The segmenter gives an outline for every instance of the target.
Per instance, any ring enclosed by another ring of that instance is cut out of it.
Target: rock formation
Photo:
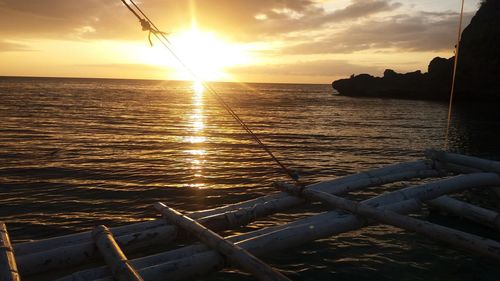
[[[457,74],[456,97],[460,100],[500,100],[500,0],[487,0],[482,2],[481,6],[469,25],[463,30],[460,46]],[[437,57],[430,62],[427,74],[419,71],[401,74],[389,69],[385,71],[383,77],[375,77],[368,74],[353,75],[351,78],[334,81],[331,85],[342,95],[353,96],[399,98],[414,99],[426,99],[445,100],[449,98],[454,57],[448,59]]]

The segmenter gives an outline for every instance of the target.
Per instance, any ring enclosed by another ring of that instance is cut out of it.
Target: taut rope
[[[272,159],[290,179],[294,181],[302,190],[304,186],[299,180],[298,175],[287,168],[260,139],[248,126],[212,87],[208,83],[201,79],[199,79],[197,74],[186,64],[183,61],[172,48],[173,45],[167,37],[165,32],[160,31],[158,28],[148,17],[133,0],[127,0],[138,10],[136,11],[124,0],[120,0],[135,16],[140,21],[142,29],[149,32],[149,37],[152,33],[159,41],[190,74],[194,80],[200,81],[204,88],[208,90],[216,99],[216,100],[238,123],[253,139]],[[152,44],[151,40],[148,36],[148,38]]]

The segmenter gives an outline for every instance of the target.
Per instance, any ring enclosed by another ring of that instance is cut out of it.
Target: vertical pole
[[[5,223],[0,223],[0,281],[20,281],[20,277],[18,271],[14,255],[13,250],[7,230]]]
[[[452,107],[455,88],[458,59],[460,42],[461,38],[462,22],[463,18],[464,2],[466,0],[462,0],[461,6],[461,10],[458,29],[457,40],[455,51],[455,55],[453,72],[451,89],[448,109],[447,124],[445,137],[445,141],[444,150],[448,150],[449,146],[449,132],[451,123],[452,113]]]

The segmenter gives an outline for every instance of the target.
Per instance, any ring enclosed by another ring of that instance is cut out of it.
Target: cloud
[[[350,53],[370,49],[380,49],[393,48],[406,51],[432,51],[449,50],[453,48],[456,37],[456,31],[459,14],[454,12],[420,12],[411,15],[407,14],[399,14],[388,17],[374,19],[353,24],[346,28],[307,42],[294,45],[283,50],[284,53],[299,54],[317,54],[340,53]],[[469,23],[474,13],[466,13],[464,16],[464,27]]]
[[[5,41],[0,41],[0,52],[11,52],[28,51],[32,51],[32,49],[27,45],[12,42],[3,40]]]
[[[76,39],[77,36],[82,35],[82,30],[99,29],[99,33],[104,37],[106,33],[120,32],[120,29],[125,26],[127,30],[132,26],[132,22],[129,23],[124,20],[127,11],[121,9],[120,1],[103,1],[95,0],[75,1],[53,0],[36,1],[24,0],[0,0],[0,12],[2,16],[0,19],[0,24],[3,28],[0,32],[4,37],[8,36],[12,38],[45,38]],[[113,28],[108,30],[108,26]]]
[[[364,17],[378,13],[383,12],[390,11],[398,8],[402,6],[402,4],[398,2],[392,3],[390,1],[378,0],[353,0],[352,3],[343,9],[337,10],[331,13],[327,17],[330,19],[338,22],[338,21]]]
[[[141,64],[119,63],[111,63],[107,64],[77,64],[73,66],[95,69],[118,70],[122,71],[125,69],[129,71],[144,72],[161,72],[165,73],[171,71],[170,69],[165,66],[157,65]]]
[[[265,75],[308,76],[326,76],[328,77],[343,76],[347,73],[367,73],[365,72],[373,73],[382,71],[380,67],[354,64],[345,60],[313,60],[309,61],[297,61],[289,63],[277,64],[243,66],[235,67],[228,69],[231,73],[238,75],[250,75],[254,74]]]
[[[199,0],[185,1],[163,0],[147,0],[140,5],[165,31],[174,31],[191,26],[193,18],[202,28],[230,34],[233,39],[250,40],[265,36],[275,36],[281,34],[320,27],[326,24],[359,18],[365,18],[371,15],[396,9],[401,5],[388,0],[354,0],[345,8],[329,12],[323,8],[321,1],[303,0]],[[144,35],[140,33],[139,23],[120,1],[87,0],[83,1],[53,0],[36,1],[28,0],[0,0],[0,25],[4,27],[0,32],[2,36],[21,37],[51,37],[75,39],[143,39]]]
[[[257,15],[263,19],[250,23],[249,28],[253,34],[272,36],[294,32],[312,30],[320,28],[330,24],[338,24],[345,21],[362,19],[366,19],[379,13],[391,11],[400,7],[400,3],[387,0],[352,0],[349,5],[344,8],[328,12],[316,3],[312,2],[300,9],[291,9],[287,8],[279,9],[272,9],[268,11],[262,11]]]

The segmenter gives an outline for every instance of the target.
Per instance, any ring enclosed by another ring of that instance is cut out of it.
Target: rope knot
[[[152,29],[152,28],[149,22],[145,19],[140,18],[142,19],[140,19],[141,26],[143,31],[150,31],[151,33]]]

